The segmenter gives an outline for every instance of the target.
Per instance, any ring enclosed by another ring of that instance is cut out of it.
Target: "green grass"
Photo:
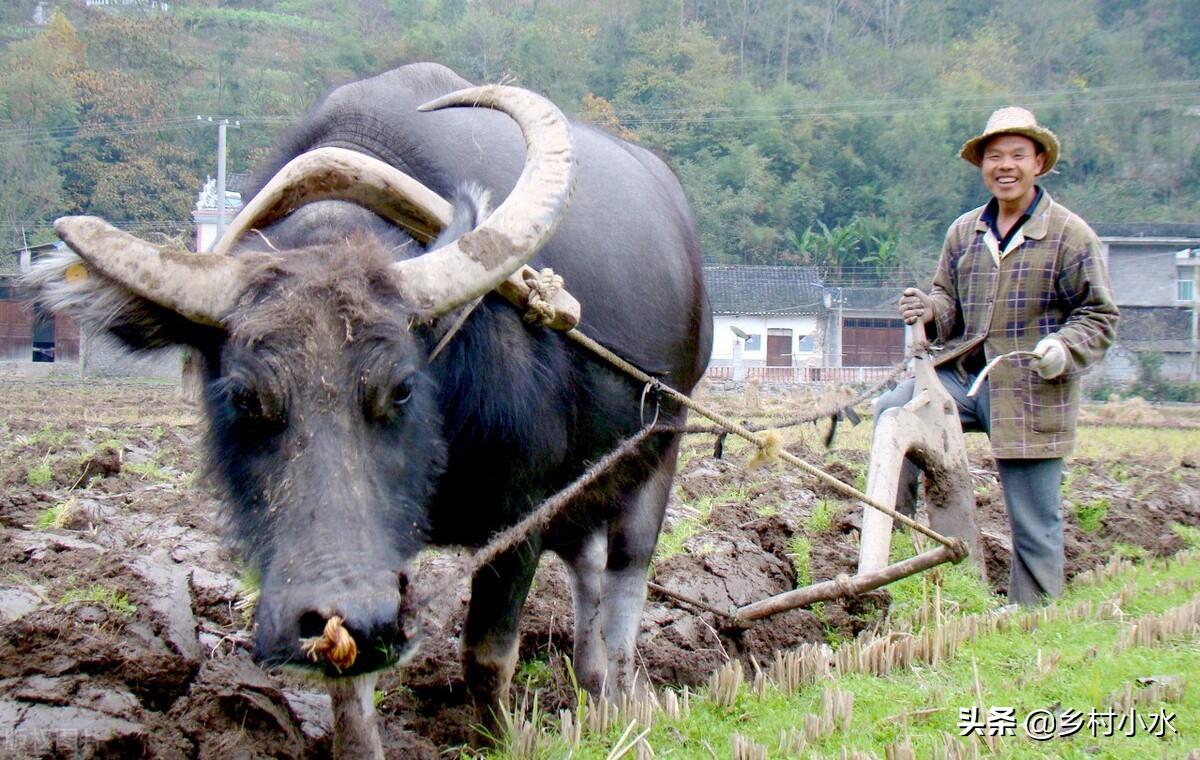
[[[58,606],[63,607],[76,604],[84,604],[100,606],[112,613],[128,617],[136,612],[137,607],[130,602],[126,594],[97,584],[93,585],[85,589],[81,588],[71,589],[65,592],[58,601]]]
[[[800,588],[810,585],[812,581],[810,565],[811,553],[811,542],[807,535],[798,532],[793,538],[789,546],[788,555],[791,559],[796,572],[796,586]]]
[[[1153,454],[1156,461],[1160,461],[1164,468],[1178,466],[1181,457],[1196,450],[1197,432],[1193,430],[1140,427],[1083,426],[1078,429],[1075,457],[1114,461],[1133,453],[1141,457]]]
[[[806,528],[809,534],[827,532],[832,526],[834,517],[839,513],[841,509],[837,502],[827,499],[822,499],[814,508],[807,521]]]
[[[47,485],[53,480],[53,472],[48,459],[43,459],[40,463],[27,469],[26,476],[27,481],[31,486],[40,487]]]
[[[1125,542],[1117,541],[1113,545],[1111,550],[1114,554],[1123,558],[1137,561],[1144,560],[1149,554],[1148,550],[1143,547],[1131,544]]]
[[[1120,483],[1128,483],[1132,478],[1129,471],[1129,467],[1124,461],[1118,461],[1112,463],[1109,467],[1109,475],[1115,480]]]
[[[513,688],[535,690],[551,686],[554,682],[554,676],[553,669],[548,659],[543,656],[525,661],[520,664],[513,678]]]
[[[70,512],[74,505],[73,499],[58,503],[39,514],[35,523],[36,527],[41,530],[54,529],[61,529],[65,524]]]
[[[178,480],[180,476],[178,472],[151,461],[129,463],[123,466],[123,470],[137,475],[143,480],[154,482],[172,482]]]
[[[910,576],[885,587],[892,595],[892,603],[887,615],[891,621],[911,621],[915,624],[934,603],[936,588],[941,587],[943,610],[966,614],[980,613],[1002,604],[1001,600],[993,594],[983,580],[977,568],[969,559],[958,564],[944,564],[929,571]],[[917,555],[910,537],[893,534],[890,562],[895,563]]]
[[[76,435],[75,431],[68,429],[64,430],[53,426],[45,426],[29,437],[29,443],[35,445],[48,447],[52,449],[58,449],[64,447],[75,439]]]
[[[1132,619],[1181,607],[1197,597],[1200,557],[1194,554],[1141,565],[1095,585],[1073,585],[1055,607],[1063,611],[1085,602],[1097,605],[1121,597],[1121,616],[1070,621],[1064,616],[1043,621],[1025,631],[1019,623],[1025,613],[1013,613],[1009,626],[962,642],[957,654],[935,666],[923,664],[882,675],[848,674],[786,696],[769,684],[759,697],[745,686],[730,706],[722,707],[706,699],[693,698],[691,713],[674,720],[660,712],[645,739],[658,757],[730,757],[731,737],[736,733],[766,747],[771,757],[785,756],[776,752],[781,732],[803,725],[803,715],[821,713],[821,687],[833,686],[854,694],[850,727],[809,743],[804,757],[838,757],[855,750],[883,758],[889,745],[908,739],[918,757],[933,757],[945,734],[958,738],[961,708],[1012,707],[1017,720],[1016,735],[996,737],[993,753],[980,746],[981,755],[1002,758],[1098,758],[1183,757],[1196,743],[1197,720],[1200,716],[1200,690],[1193,686],[1200,678],[1200,642],[1194,632],[1152,646],[1137,646],[1121,651],[1117,645]],[[1071,709],[1082,713],[1109,708],[1111,695],[1147,676],[1177,676],[1189,682],[1182,695],[1170,701],[1138,705],[1137,713],[1144,718],[1162,711],[1176,716],[1172,724],[1179,733],[1158,738],[1143,730],[1134,736],[1092,736],[1086,726],[1071,738],[1056,738],[1041,744],[1026,738],[1021,727],[1024,716],[1037,709]],[[547,718],[538,757],[608,758],[630,721],[622,716],[605,732],[587,735],[574,751],[554,731],[555,720]],[[944,595],[966,610],[970,605],[947,586]],[[638,735],[645,729],[639,723],[625,738]],[[501,751],[491,757],[514,757]]]
[[[1196,550],[1200,550],[1200,527],[1183,525],[1183,524],[1176,523],[1171,526],[1172,531],[1181,538],[1190,549]]]
[[[655,554],[655,561],[660,562],[683,551],[684,544],[700,530],[702,524],[706,521],[714,503],[725,499],[727,495],[716,497],[703,495],[687,506],[696,512],[696,516],[689,516],[676,521],[670,530],[662,532],[659,537]]]
[[[1106,498],[1102,497],[1092,501],[1076,505],[1073,511],[1075,519],[1080,529],[1085,533],[1096,533],[1102,528],[1104,519],[1107,515],[1109,508],[1109,503]]]

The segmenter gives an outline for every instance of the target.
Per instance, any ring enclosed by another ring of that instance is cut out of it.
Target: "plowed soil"
[[[289,672],[265,672],[248,658],[249,622],[242,609],[236,552],[224,542],[220,506],[199,481],[201,418],[173,386],[66,382],[0,381],[0,756],[317,757],[329,754],[332,715],[321,685]],[[653,581],[725,610],[855,569],[860,516],[848,503],[797,473],[780,469],[751,469],[747,448],[728,445],[723,459],[712,459],[712,438],[689,437],[666,520],[670,538],[653,569]],[[1200,525],[1200,430],[1184,425],[1195,440],[1181,451],[1151,448],[1136,456],[1080,456],[1070,461],[1066,496],[1068,577],[1105,562],[1116,547],[1166,556],[1184,547],[1171,524]],[[640,669],[656,684],[698,684],[730,657],[763,663],[777,650],[806,642],[843,640],[886,617],[891,596],[885,590],[807,610],[793,610],[744,630],[729,627],[723,618],[652,594],[646,607],[638,649]],[[448,747],[471,741],[474,714],[465,704],[455,644],[467,601],[466,555],[431,552],[423,556],[415,584],[443,590],[425,608],[425,640],[415,660],[381,678],[378,697],[388,755],[432,758]],[[565,704],[571,692],[563,655],[571,651],[572,612],[565,574],[557,558],[546,556],[523,616],[520,683],[539,690],[545,710]],[[987,567],[996,591],[1003,592],[1009,559],[1008,531],[1002,499],[985,441],[972,440],[970,454]],[[821,430],[811,426],[787,438],[789,450],[853,483],[866,470],[866,447],[825,450]],[[808,539],[809,562],[797,562],[797,539]],[[1141,409],[1137,424],[1154,417]]]

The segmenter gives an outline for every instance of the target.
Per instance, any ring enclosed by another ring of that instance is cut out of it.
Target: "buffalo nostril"
[[[300,639],[300,647],[313,662],[325,661],[339,673],[353,666],[357,659],[358,647],[354,637],[344,626],[341,616],[334,615],[327,620],[320,635]]]
[[[310,611],[305,613],[300,617],[299,624],[300,637],[305,639],[314,638],[322,636],[327,622],[326,617],[315,611]]]

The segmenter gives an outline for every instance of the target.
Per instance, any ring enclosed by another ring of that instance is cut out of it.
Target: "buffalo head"
[[[412,634],[405,610],[407,565],[426,541],[429,502],[447,455],[434,382],[426,371],[430,339],[421,326],[478,299],[530,259],[551,234],[569,198],[574,164],[569,125],[555,107],[529,92],[507,87],[484,87],[445,96],[426,107],[483,106],[504,110],[520,124],[527,144],[526,165],[510,196],[491,214],[476,201],[467,217],[487,217],[455,239],[438,238],[425,254],[403,259],[395,242],[341,223],[344,238],[311,245],[290,238],[284,251],[246,245],[245,233],[285,224],[287,215],[323,200],[351,201],[406,231],[406,240],[428,243],[451,221],[450,205],[393,167],[359,153],[328,147],[294,159],[248,204],[214,252],[197,254],[154,246],[93,217],[63,217],[55,228],[72,251],[41,263],[31,279],[46,306],[66,310],[138,347],[190,344],[203,354],[211,470],[230,507],[231,523],[248,559],[262,574],[261,600],[256,614],[258,655],[268,663],[307,663],[301,641],[321,634],[330,618],[339,617],[358,645],[358,657],[337,669],[350,673],[374,670],[402,656]]]

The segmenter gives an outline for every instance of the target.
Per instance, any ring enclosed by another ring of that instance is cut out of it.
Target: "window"
[[[1182,269],[1180,272],[1180,278],[1177,282],[1177,301],[1192,303],[1195,297],[1195,282],[1190,275],[1185,279]]]
[[[757,334],[749,334],[745,340],[745,351],[760,351],[762,347],[761,344],[761,335]]]
[[[811,353],[814,349],[814,340],[812,335],[800,336],[797,347],[797,352],[802,353]]]

